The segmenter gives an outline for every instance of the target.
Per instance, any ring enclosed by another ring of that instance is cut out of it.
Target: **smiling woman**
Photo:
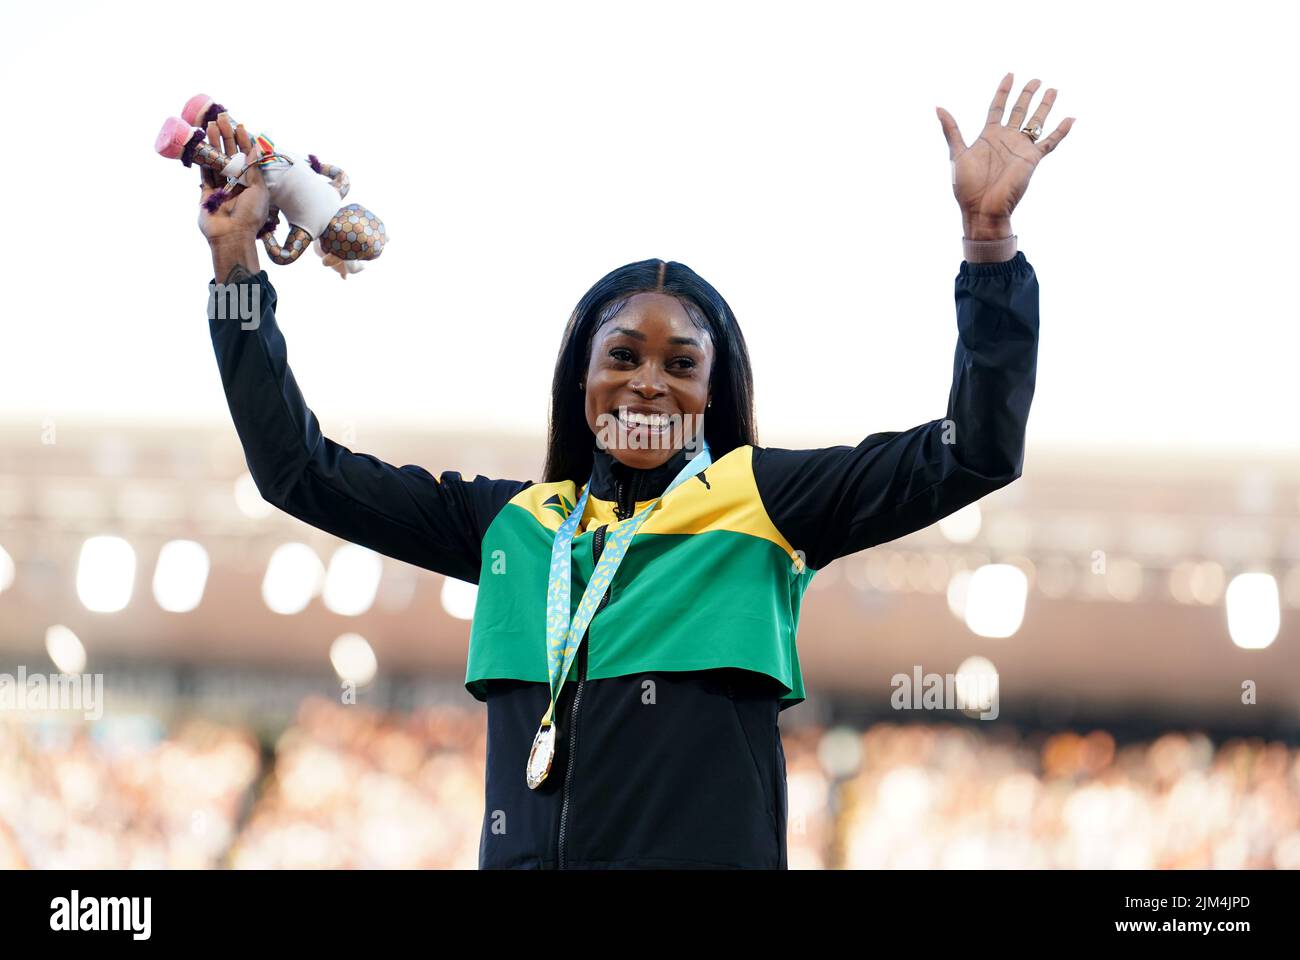
[[[724,449],[754,441],[752,376],[746,344],[729,306],[715,289],[684,264],[650,260],[626,265],[606,275],[580,300],[566,327],[552,383],[551,429],[544,475],[547,481],[591,473],[594,434],[598,448],[618,451],[617,460],[628,467],[642,470],[660,466],[682,447],[698,448],[705,422],[708,436]]]
[[[1000,84],[981,141],[967,149],[946,112],[940,115],[954,164],[954,188],[968,233],[955,284],[958,334],[945,416],[902,431],[872,433],[856,444],[794,451],[757,445],[749,355],[734,312],[716,289],[683,263],[645,260],[610,271],[580,299],[565,328],[553,379],[547,456],[541,481],[491,479],[389,464],[326,439],[294,380],[276,318],[277,296],[246,237],[213,244],[215,277],[259,287],[259,324],[208,318],[229,406],[257,489],[274,505],[308,523],[397,559],[479,585],[464,679],[467,691],[487,704],[488,736],[481,868],[787,867],[785,762],[778,713],[806,699],[796,642],[802,598],[815,572],[836,559],[922,528],[1020,477],[1038,353],[1038,278],[1010,232],[1009,214],[1037,162],[1063,135],[1061,128],[1036,146],[1050,98],[1020,131],[1034,80],[1001,126],[1011,76]]]
[[[709,387],[715,352],[708,324],[697,309],[693,318],[682,301],[669,294],[651,291],[616,297],[602,312],[592,338],[582,337],[587,346],[587,368],[579,389],[586,393],[585,414],[588,427],[601,446],[620,449],[620,460],[633,468],[648,469],[659,465],[679,447],[696,444],[706,408],[712,403]],[[660,272],[656,282],[661,288],[667,263],[652,261]],[[567,382],[569,375],[562,360],[556,379]],[[573,327],[566,337],[579,336]],[[567,337],[562,357],[568,353]]]

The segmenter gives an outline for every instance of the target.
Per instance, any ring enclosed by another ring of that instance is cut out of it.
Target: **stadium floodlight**
[[[16,568],[12,558],[4,548],[0,545],[0,594],[7,589],[13,584],[15,578]]]
[[[269,561],[262,585],[262,596],[268,608],[276,613],[287,615],[296,614],[305,609],[315,595],[320,591],[324,568],[317,554],[307,544],[292,542],[277,547]]]
[[[971,503],[937,522],[941,533],[952,543],[962,544],[971,542],[979,534],[982,523],[982,514],[978,503]]]
[[[377,673],[377,659],[371,646],[361,635],[354,633],[346,633],[335,639],[330,648],[329,657],[339,679],[363,686],[371,681]]]
[[[370,549],[354,544],[344,544],[331,556],[323,592],[323,600],[327,608],[337,614],[348,616],[358,616],[370,609],[375,600],[383,570],[381,556]]]
[[[993,663],[983,656],[975,655],[967,658],[961,663],[955,675],[955,685],[959,709],[972,713],[986,712],[992,709],[999,699],[999,675]]]
[[[271,515],[275,511],[275,507],[264,498],[258,489],[250,473],[246,471],[236,481],[234,487],[234,497],[238,508],[243,515],[253,519],[261,519]]]
[[[45,645],[47,653],[59,671],[64,674],[79,674],[84,670],[87,658],[84,646],[75,633],[69,627],[57,624],[49,627],[46,632]]]
[[[1014,565],[1001,563],[982,565],[972,573],[966,590],[965,621],[969,629],[980,637],[1005,638],[1017,632],[1023,620],[1028,589],[1028,581],[1024,572]]]
[[[82,546],[79,558],[76,585],[78,596],[85,607],[94,612],[110,613],[122,610],[129,602],[133,588],[136,559],[134,550],[125,539],[115,536],[95,536],[87,539]]]
[[[472,620],[476,604],[478,587],[474,584],[447,576],[444,581],[441,593],[441,602],[445,611],[454,618],[465,620]]]
[[[169,612],[181,613],[190,612],[198,606],[202,598],[210,568],[210,564],[207,552],[199,543],[191,540],[173,540],[164,544],[159,553],[153,581],[153,594],[160,608]]]
[[[1236,575],[1230,582],[1225,593],[1225,605],[1229,633],[1233,643],[1242,649],[1263,649],[1271,645],[1278,635],[1280,624],[1280,607],[1277,581],[1271,574],[1263,572],[1247,572]]]

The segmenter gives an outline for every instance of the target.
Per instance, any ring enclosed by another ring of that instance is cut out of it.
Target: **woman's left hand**
[[[1014,105],[1006,126],[1001,122],[1014,76],[1009,72],[1003,78],[992,100],[984,129],[973,144],[967,148],[952,116],[941,107],[935,107],[951,152],[953,191],[961,209],[967,237],[974,240],[1000,239],[1011,234],[1010,215],[1024,194],[1037,163],[1055,148],[1071,129],[1075,118],[1065,118],[1049,136],[1035,142],[1019,129],[1024,125],[1043,124],[1058,92],[1049,87],[1028,124],[1023,123],[1030,102],[1040,83],[1036,78],[1029,82]]]

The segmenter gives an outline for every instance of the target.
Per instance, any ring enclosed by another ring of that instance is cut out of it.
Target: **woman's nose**
[[[644,377],[632,382],[629,386],[636,392],[644,395],[648,394],[652,396],[658,395],[665,392],[665,388],[661,381],[654,379]]]
[[[632,380],[634,384],[644,387],[662,391],[667,389],[666,369],[659,361],[649,358],[645,358],[642,363],[634,372]]]

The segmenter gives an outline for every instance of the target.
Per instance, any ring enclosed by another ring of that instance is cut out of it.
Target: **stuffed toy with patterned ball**
[[[273,263],[292,264],[311,246],[324,262],[344,278],[363,269],[365,262],[378,258],[389,241],[385,225],[374,213],[357,203],[341,204],[350,189],[349,179],[340,167],[320,162],[315,155],[302,156],[280,149],[264,134],[257,135],[252,155],[227,156],[206,141],[206,126],[227,110],[210,97],[199,93],[185,104],[181,117],[168,118],[154,143],[158,153],[169,159],[180,159],[187,168],[196,161],[228,179],[227,185],[212,192],[204,202],[211,213],[232,196],[231,190],[253,164],[258,165],[270,195],[269,218],[258,232]],[[291,229],[284,243],[277,242],[274,232],[283,211]]]

